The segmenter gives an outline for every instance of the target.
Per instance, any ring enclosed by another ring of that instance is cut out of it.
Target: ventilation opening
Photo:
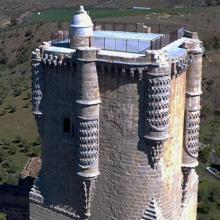
[[[63,131],[67,133],[71,132],[70,131],[70,119],[68,118],[64,118],[63,121]]]

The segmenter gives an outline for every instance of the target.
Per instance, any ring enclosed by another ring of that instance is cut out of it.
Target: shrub
[[[12,145],[10,146],[8,151],[9,155],[14,155],[15,154],[17,150],[15,145]]]
[[[7,156],[5,152],[4,151],[0,151],[0,163],[1,163],[6,160]]]
[[[13,113],[16,112],[16,106],[11,104],[9,105],[8,106],[8,111],[9,113]]]
[[[203,163],[207,163],[210,157],[211,149],[210,147],[206,147],[202,149],[199,151],[199,160]]]
[[[11,69],[15,68],[18,64],[18,63],[17,59],[15,59],[11,61],[8,65],[9,68]]]
[[[6,171],[10,174],[15,174],[17,170],[15,167],[11,167]]]
[[[23,50],[21,54],[19,54],[19,56],[17,58],[18,63],[21,64],[22,64],[28,61],[30,57],[29,51],[25,50],[24,51]]]
[[[12,174],[8,174],[5,180],[6,183],[9,184],[13,185],[17,185],[17,177],[18,179],[17,175]]]
[[[13,16],[12,18],[11,16],[10,22],[11,20],[11,25],[14,26],[16,26],[18,23],[18,19],[17,18]]]
[[[8,58],[5,53],[1,53],[3,54],[0,54],[0,64],[6,64],[8,60]]]
[[[220,157],[220,146],[219,146],[218,147],[217,146],[215,150],[216,156]]]
[[[5,168],[9,168],[9,164],[8,160],[4,160],[2,163],[2,167]]]
[[[21,89],[20,91],[17,87],[13,92],[13,95],[16,97],[21,95]]]
[[[37,146],[41,144],[40,136],[39,138],[38,136],[32,144],[33,146]]]
[[[26,146],[27,144],[27,140],[22,138],[20,145],[21,146]]]
[[[37,152],[33,150],[32,152],[31,150],[31,152],[26,155],[30,157],[34,157],[38,156],[38,152]]]
[[[23,148],[19,151],[22,153],[28,153],[29,151],[30,150],[26,147]]]
[[[22,141],[22,137],[20,136],[16,136],[16,138],[11,142],[16,143],[20,143]]]
[[[32,35],[33,34],[31,29],[28,29],[25,33],[25,37],[28,37]]]
[[[208,6],[212,6],[216,5],[216,1],[214,0],[205,0],[206,5]]]
[[[31,97],[31,93],[29,92],[27,92],[25,98],[24,96],[23,100],[29,100]]]

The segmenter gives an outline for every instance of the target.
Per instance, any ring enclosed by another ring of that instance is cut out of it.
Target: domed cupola
[[[73,17],[70,26],[70,34],[71,44],[71,48],[75,48],[83,46],[89,46],[89,39],[93,34],[93,26],[94,26],[90,17],[87,12],[88,11],[85,11],[83,6],[80,6],[80,8]]]

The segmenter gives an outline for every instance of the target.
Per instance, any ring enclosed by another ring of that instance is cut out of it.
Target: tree
[[[210,147],[206,147],[202,149],[199,151],[199,160],[203,163],[207,163],[210,157],[211,152],[211,148]]]
[[[207,6],[212,6],[216,5],[216,1],[214,0],[206,0],[205,2]]]
[[[17,18],[13,16],[13,17],[10,18],[11,24],[13,26],[19,25],[18,24],[18,19]]]

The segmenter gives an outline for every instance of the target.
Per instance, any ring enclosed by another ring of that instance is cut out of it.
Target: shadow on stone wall
[[[19,180],[18,185],[14,185],[6,184],[0,185],[0,212],[4,212],[7,216],[7,220],[28,220],[29,218],[29,199],[28,201],[29,196],[29,192],[33,184],[33,179],[29,177],[25,178],[27,179]]]

